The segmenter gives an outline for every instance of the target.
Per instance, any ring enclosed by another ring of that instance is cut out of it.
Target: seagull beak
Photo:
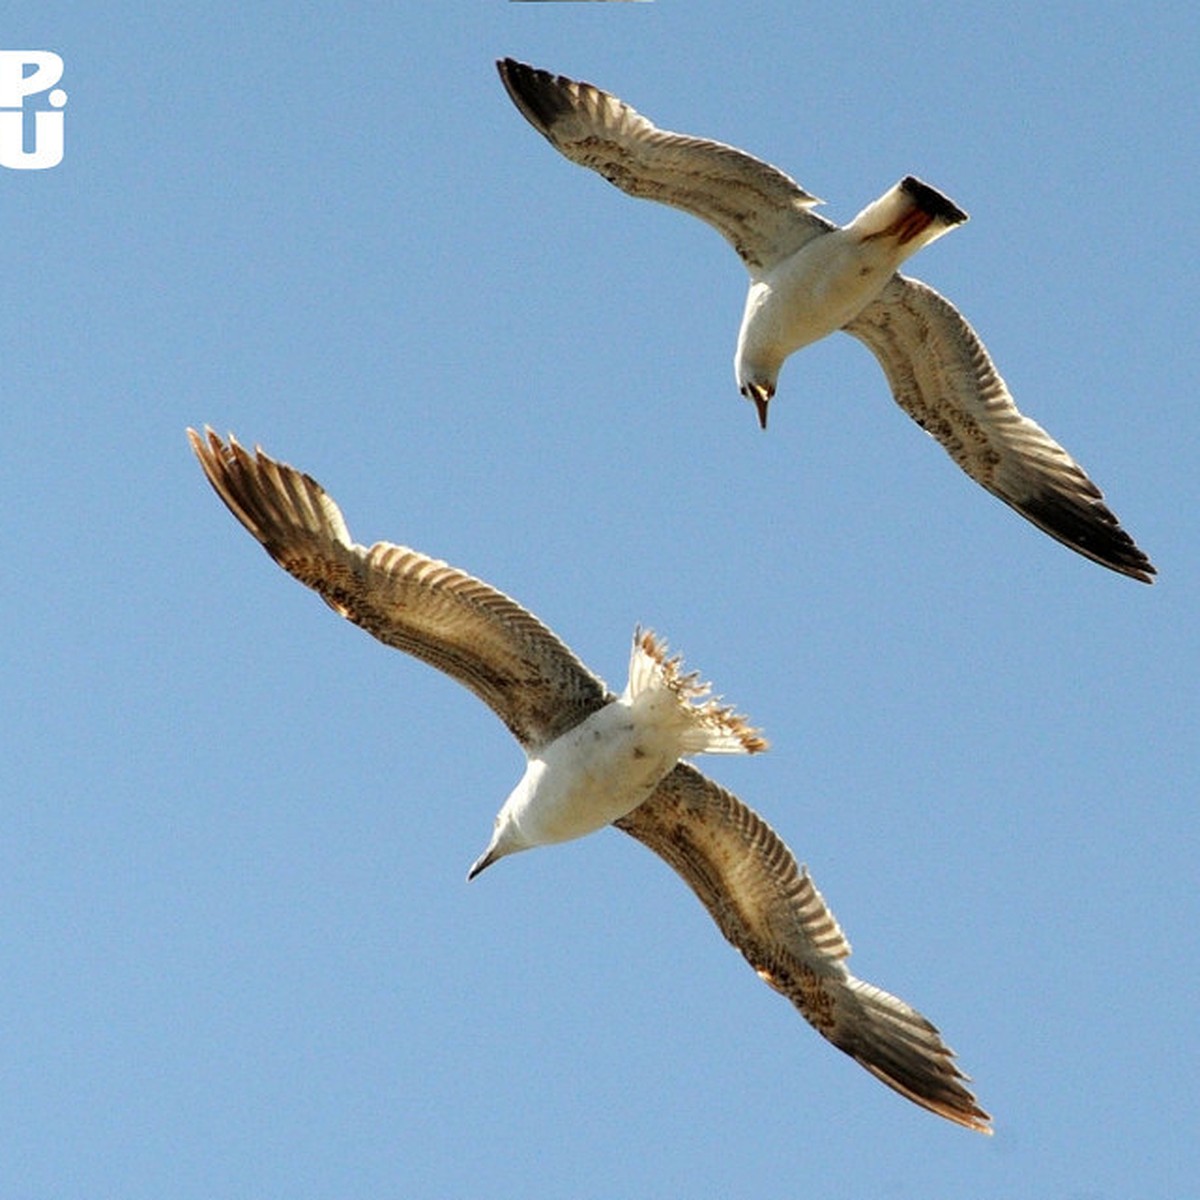
[[[769,397],[761,394],[756,394],[754,400],[757,412],[760,428],[764,430],[767,428],[767,421]]]
[[[473,863],[468,872],[467,877],[468,882],[472,880],[501,856],[495,846],[491,846]]]
[[[742,393],[755,404],[761,430],[765,430],[767,426],[768,405],[774,393],[773,388],[755,383],[746,383]]]

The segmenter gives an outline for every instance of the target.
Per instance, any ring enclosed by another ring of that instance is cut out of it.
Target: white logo
[[[64,142],[64,114],[61,110],[67,104],[67,93],[56,85],[63,75],[64,63],[57,53],[37,50],[23,51],[0,50],[0,166],[17,169],[45,169],[57,166],[63,158]],[[44,104],[31,109],[32,136],[26,149],[26,99],[46,92]],[[33,72],[26,74],[26,67],[34,67]]]

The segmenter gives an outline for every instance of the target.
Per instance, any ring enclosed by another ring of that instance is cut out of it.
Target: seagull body
[[[701,753],[754,753],[766,748],[766,742],[737,715],[711,701],[697,706],[690,701],[704,699],[709,688],[680,673],[678,659],[665,659],[665,648],[651,633],[635,632],[627,687],[623,694],[541,749],[528,752],[526,772],[497,815],[492,841],[467,874],[469,880],[500,858],[520,850],[580,838],[622,818],[644,802],[681,757]]]
[[[814,235],[788,256],[762,270],[753,270],[735,357],[735,371],[741,393],[754,401],[763,427],[780,368],[790,354],[846,326],[886,285],[904,260],[967,217],[943,196],[914,178],[908,177],[866,208],[845,228],[813,229]]]
[[[1102,493],[1073,459],[1040,425],[1021,414],[978,336],[953,305],[928,286],[898,273],[898,266],[919,249],[967,218],[967,214],[934,188],[909,175],[842,228],[811,211],[820,201],[780,170],[735,147],[658,128],[628,104],[591,85],[505,58],[497,63],[502,81],[520,113],[565,157],[596,172],[628,194],[681,208],[716,228],[741,258],[751,277],[734,363],[738,389],[754,403],[763,427],[782,363],[795,351],[840,329],[866,344],[878,359],[898,404],[940,444],[969,476],[1055,539],[1106,567],[1147,583],[1156,570],[1103,502]]]
[[[331,608],[381,641],[427,662],[469,688],[501,718],[525,751],[529,768],[498,817],[497,831],[508,822],[529,845],[581,836],[609,821],[662,857],[694,891],[722,932],[767,984],[788,998],[822,1035],[895,1091],[948,1120],[990,1134],[989,1118],[976,1102],[937,1029],[910,1005],[848,972],[849,943],[809,876],[766,822],[732,794],[677,757],[701,751],[756,751],[765,745],[741,719],[713,701],[693,704],[707,694],[648,633],[636,638],[626,693],[616,697],[549,629],[517,602],[478,579],[414,550],[381,541],[368,548],[353,542],[338,506],[312,478],[263,454],[188,431],[204,472],[222,501],[279,565],[322,597]],[[622,796],[603,794],[615,781]],[[471,873],[488,865],[486,851]]]

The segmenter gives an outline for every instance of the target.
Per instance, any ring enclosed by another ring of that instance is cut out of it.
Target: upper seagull
[[[189,430],[190,441],[212,486],[229,509],[281,567],[318,593],[334,610],[385,643],[420,658],[469,688],[499,716],[526,752],[526,773],[498,815],[492,841],[470,870],[471,877],[507,853],[584,834],[611,822],[663,858],[692,888],[725,935],[766,982],[789,999],[821,1034],[889,1086],[924,1108],[969,1128],[990,1133],[989,1116],[979,1107],[936,1028],[908,1004],[848,973],[850,946],[805,869],[760,816],[678,757],[703,750],[755,752],[766,745],[742,719],[714,702],[696,703],[706,692],[650,634],[635,634],[628,688],[618,698],[539,620],[509,597],[474,577],[411,549],[382,542],[368,548],[353,542],[339,508],[312,478],[263,454]]]
[[[966,213],[929,185],[909,175],[841,228],[812,211],[821,202],[781,171],[735,147],[661,129],[618,98],[587,83],[550,73],[507,58],[497,63],[502,82],[519,110],[566,158],[595,171],[627,193],[683,209],[713,226],[733,247],[749,271],[751,281],[735,354],[735,372],[740,393],[753,401],[764,429],[781,364],[795,351],[841,328],[865,343],[878,358],[897,402],[973,479],[1056,539],[1099,564],[1149,583],[1156,569],[1123,529],[1084,470],[1040,426],[1020,413],[980,339],[954,306],[927,285],[899,274],[896,268],[919,249],[968,218]]]

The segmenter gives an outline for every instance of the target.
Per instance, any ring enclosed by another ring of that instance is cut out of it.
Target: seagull
[[[627,193],[685,210],[714,227],[736,251],[750,274],[750,284],[734,360],[739,392],[754,403],[763,429],[781,365],[793,352],[840,329],[865,343],[879,360],[896,401],[970,477],[1055,539],[1099,564],[1143,582],[1151,582],[1156,570],[1103,502],[1102,493],[1069,454],[1036,423],[1020,413],[978,335],[950,302],[925,284],[898,273],[899,266],[916,251],[968,219],[967,214],[934,188],[910,174],[841,227],[812,211],[822,202],[778,169],[730,145],[660,129],[622,100],[594,86],[505,58],[496,64],[505,87],[519,111],[565,158],[595,171]]]
[[[437,668],[471,690],[497,714],[526,752],[527,771],[498,816],[492,842],[470,870],[471,877],[505,854],[537,844],[576,837],[609,822],[664,859],[697,895],[724,935],[766,983],[789,999],[818,1032],[888,1086],[933,1113],[973,1130],[991,1134],[990,1117],[978,1105],[938,1030],[909,1004],[851,975],[846,965],[851,946],[808,874],[762,817],[688,763],[665,761],[677,751],[758,752],[766,743],[733,711],[701,698],[708,693],[650,633],[635,634],[629,685],[619,698],[543,623],[514,600],[477,578],[410,548],[380,541],[369,548],[353,542],[339,507],[311,476],[207,430],[204,437],[189,428],[188,436],[207,478],[225,505],[280,566],[320,595],[330,607],[380,640]],[[587,760],[601,775],[590,798],[569,784],[572,765]],[[555,787],[538,794],[535,762],[543,776],[559,775]],[[614,782],[625,798],[602,796],[604,778]],[[638,762],[647,762],[646,772],[629,787]],[[636,712],[649,698],[655,711]],[[643,797],[630,808],[633,791]]]

